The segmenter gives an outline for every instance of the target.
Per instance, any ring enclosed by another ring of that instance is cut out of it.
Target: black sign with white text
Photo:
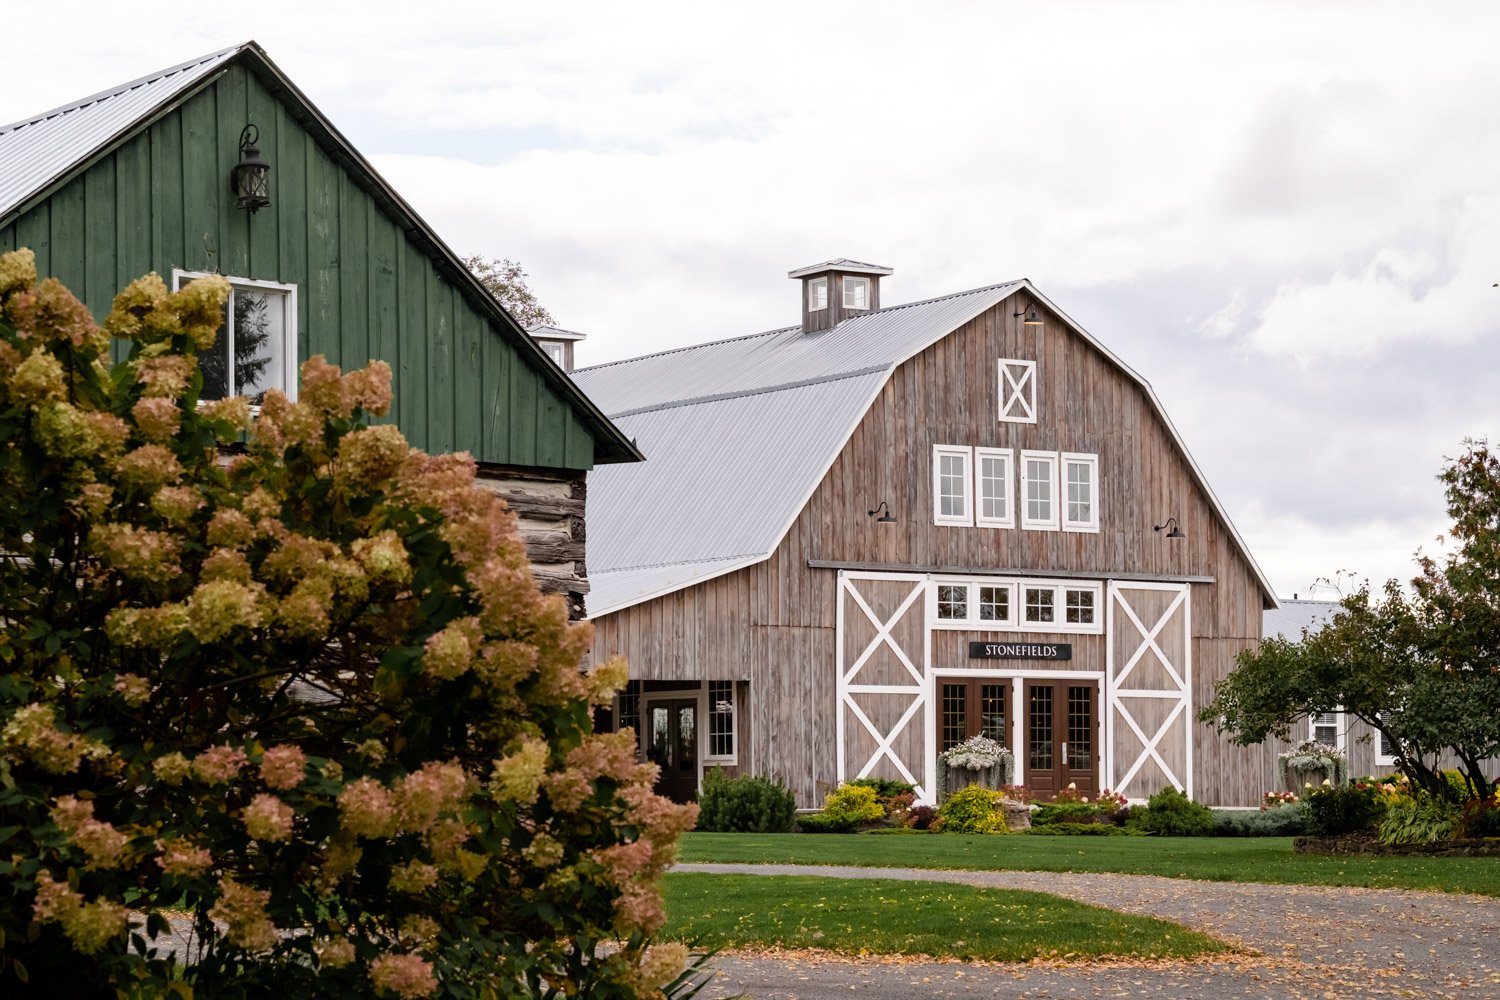
[[[1070,643],[1000,642],[969,642],[969,654],[972,659],[1020,659],[1066,661],[1072,659],[1072,647]]]

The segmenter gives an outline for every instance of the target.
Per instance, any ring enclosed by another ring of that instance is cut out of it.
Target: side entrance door
[[[655,787],[656,792],[676,802],[683,803],[695,801],[698,789],[697,716],[697,699],[651,700],[646,711],[645,727],[645,747],[647,760],[660,766],[660,774]]]
[[[1026,757],[1025,782],[1034,798],[1045,801],[1052,799],[1070,784],[1075,785],[1079,794],[1092,798],[1098,790],[1098,735],[1097,684],[1077,684],[1066,681],[1028,680],[1026,684]]]

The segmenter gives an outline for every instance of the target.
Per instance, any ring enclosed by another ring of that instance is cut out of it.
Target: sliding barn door
[[[926,657],[925,580],[917,578],[841,577],[839,588],[837,651],[838,679],[837,733],[839,781],[871,776],[902,780],[917,786],[918,797],[926,797],[924,722],[927,695],[924,674]],[[817,710],[815,706],[804,707],[809,714]]]
[[[1143,799],[1169,785],[1192,796],[1191,614],[1189,584],[1110,583],[1107,622],[1108,648],[1106,742],[1109,752],[1108,784],[1112,789],[1134,799]]]

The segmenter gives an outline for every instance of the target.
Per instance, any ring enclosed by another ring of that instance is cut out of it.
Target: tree
[[[462,258],[462,263],[470,270],[486,289],[512,316],[523,329],[530,329],[536,326],[555,324],[554,318],[539,302],[527,283],[527,275],[520,264],[507,258],[486,258],[478,253]]]
[[[622,661],[579,670],[590,632],[534,586],[512,515],[475,481],[468,455],[430,457],[410,448],[394,426],[373,422],[390,404],[390,369],[379,362],[347,376],[318,356],[303,365],[298,401],[270,389],[255,419],[245,398],[203,402],[195,352],[213,345],[229,286],[203,278],[172,294],[151,274],[120,293],[103,329],[58,281],[37,282],[29,250],[0,255],[0,874],[0,993],[137,996],[523,996],[655,997],[684,983],[684,948],[649,944],[663,917],[657,879],[694,812],[651,794],[654,767],[637,763],[629,736],[593,734],[590,715],[625,680]],[[198,944],[187,966],[151,950],[170,910],[189,910]],[[130,340],[128,361],[107,366],[109,335]]]
[[[1344,599],[1341,610],[1320,632],[1304,634],[1300,640],[1266,639],[1257,650],[1241,652],[1236,667],[1216,687],[1214,700],[1200,711],[1199,720],[1212,723],[1241,745],[1259,744],[1269,737],[1288,738],[1292,723],[1309,714],[1339,710],[1366,723],[1396,750],[1397,765],[1417,785],[1439,795],[1451,794],[1438,769],[1441,755],[1456,757],[1475,797],[1487,797],[1494,787],[1482,770],[1482,761],[1500,753],[1500,584],[1500,465],[1483,443],[1467,442],[1467,453],[1453,460],[1443,474],[1457,549],[1442,562],[1423,557],[1411,597],[1393,580],[1374,599],[1366,587]]]

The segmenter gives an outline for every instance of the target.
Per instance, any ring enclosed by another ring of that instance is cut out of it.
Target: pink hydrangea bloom
[[[293,831],[294,815],[293,809],[274,795],[263,793],[254,797],[242,813],[242,820],[250,836],[256,840],[275,842],[289,840]]]
[[[437,990],[437,984],[430,962],[415,954],[380,956],[371,963],[370,977],[377,989],[391,992],[402,998],[412,998],[428,996]]]
[[[227,746],[216,746],[203,751],[192,762],[192,774],[200,781],[206,784],[220,784],[229,782],[237,778],[241,769],[249,762],[243,751]]]
[[[303,779],[307,760],[305,753],[294,745],[281,745],[269,749],[264,753],[260,766],[260,776],[268,787],[279,790],[289,790],[298,786]]]

